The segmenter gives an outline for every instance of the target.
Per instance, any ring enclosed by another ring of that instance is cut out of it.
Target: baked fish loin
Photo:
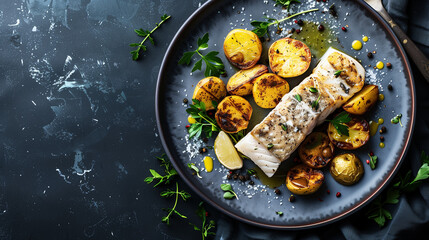
[[[331,113],[341,106],[356,93],[360,91],[364,85],[365,75],[365,71],[362,65],[353,58],[337,50],[330,48],[323,56],[313,72],[291,91],[283,96],[280,102],[265,118],[262,122],[257,125],[242,139],[238,142],[235,146],[240,152],[251,159],[257,166],[261,168],[268,177],[273,176],[282,161],[288,159],[291,155],[318,124],[322,123]]]

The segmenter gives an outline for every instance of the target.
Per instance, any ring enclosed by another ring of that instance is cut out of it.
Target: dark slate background
[[[0,210],[0,239],[194,239],[200,236],[187,222],[173,217],[170,227],[160,222],[165,213],[161,209],[173,205],[173,199],[163,199],[159,195],[162,189],[155,189],[143,181],[149,174],[149,168],[160,169],[156,159],[163,151],[157,132],[154,105],[154,94],[159,68],[167,46],[180,26],[204,1],[148,0],[141,1],[121,0],[6,0],[0,0]],[[131,60],[129,43],[142,41],[134,32],[135,28],[152,29],[163,13],[174,16],[155,33],[156,46],[149,46],[141,61],[135,62]],[[200,223],[194,211],[200,200],[194,193],[192,199],[186,204],[179,203],[178,209],[189,218],[189,222]],[[180,188],[190,191],[180,180]]]
[[[179,202],[178,208],[188,219],[173,218],[170,227],[159,221],[164,214],[160,209],[172,206],[172,200],[158,197],[162,189],[154,189],[143,181],[151,167],[160,170],[156,157],[163,152],[157,132],[154,105],[154,92],[160,64],[169,43],[180,26],[204,1],[145,0],[0,0],[0,239],[197,239],[201,237],[188,223],[201,223],[194,212],[201,199],[179,180],[179,186],[193,195],[187,203]],[[360,238],[367,237],[392,238],[391,224],[380,232],[373,223],[369,223],[361,211],[333,225],[305,233],[300,231],[302,237],[313,237],[311,233],[318,233],[321,238],[342,237]],[[264,238],[295,237],[296,233],[272,235],[273,231],[262,231],[233,221],[206,205],[210,213],[209,217],[217,220],[219,227],[218,237]],[[155,33],[156,46],[149,45],[147,51],[138,62],[131,61],[129,43],[141,40],[132,30],[136,28],[151,29],[163,13],[174,16]],[[405,213],[393,218],[394,227],[404,226],[401,235],[424,230],[429,214],[415,216]],[[402,209],[417,202],[422,206],[421,194],[417,193],[402,199],[398,210],[392,209],[393,214],[401,213]],[[416,133],[421,140],[427,135],[427,114],[421,112],[416,123],[426,127]],[[418,159],[419,151],[428,147],[415,139],[409,159]],[[417,97],[423,96],[429,85],[417,81]],[[420,101],[417,108],[426,109],[427,104]],[[411,165],[414,170],[419,166],[415,160]],[[410,168],[409,160],[402,168]],[[425,44],[425,38],[420,38],[420,43]],[[395,6],[396,1],[386,1]],[[417,215],[419,211],[411,209]]]

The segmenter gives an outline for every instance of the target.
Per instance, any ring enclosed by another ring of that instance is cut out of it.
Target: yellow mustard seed
[[[384,148],[385,146],[386,145],[382,142],[380,142],[379,146],[380,148]]]
[[[189,123],[192,124],[196,123],[196,120],[190,115],[189,115],[187,120],[188,120]]]
[[[385,98],[384,94],[379,94],[378,99],[379,101],[383,101]]]
[[[354,50],[361,50],[363,45],[362,46],[362,42],[358,40],[355,40],[354,42],[353,40],[352,47]]]
[[[364,36],[362,39],[363,42],[366,42],[370,39],[366,36]]]
[[[383,69],[384,67],[384,63],[382,61],[378,61],[380,62],[377,62],[376,67],[379,69]]]

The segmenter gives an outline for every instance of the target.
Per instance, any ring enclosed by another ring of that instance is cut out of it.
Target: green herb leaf
[[[207,225],[207,218],[206,213],[208,212],[204,209],[203,204],[203,202],[200,202],[196,212],[202,221],[202,223],[201,228],[191,223],[189,224],[192,225],[194,228],[194,230],[202,232],[201,233],[202,239],[204,240],[207,236],[211,235],[215,235],[215,232],[213,232],[210,230],[215,228],[215,222],[212,220],[209,221]]]
[[[231,199],[235,197],[238,201],[238,197],[237,195],[232,189],[231,185],[229,184],[221,184],[221,189],[225,192],[223,196],[224,196],[225,199]]]
[[[134,29],[135,33],[139,36],[145,38],[139,43],[134,43],[130,44],[130,47],[136,47],[138,48],[130,52],[132,54],[132,58],[134,61],[138,60],[140,51],[144,51],[143,52],[147,50],[146,46],[144,44],[146,40],[149,40],[155,46],[155,42],[151,34],[156,30],[167,20],[172,16],[170,16],[165,14],[161,17],[161,21],[160,23],[156,23],[156,27],[151,30],[151,31],[141,29]]]
[[[302,100],[301,96],[299,94],[295,94],[297,95],[294,95],[295,99],[299,102],[303,101]]]
[[[206,68],[204,72],[206,77],[213,76],[218,77],[225,72],[224,65],[221,59],[217,56],[220,52],[212,51],[204,55],[199,51],[203,51],[208,49],[209,34],[207,32],[202,38],[198,38],[197,42],[198,46],[196,50],[188,52],[185,52],[181,59],[179,60],[179,64],[189,65],[192,59],[192,56],[195,54],[199,55],[201,59],[198,60],[194,65],[191,71],[193,72],[197,70],[202,70],[202,64],[204,60]]]
[[[310,87],[309,91],[313,93],[318,93],[318,89],[313,87]]]
[[[403,114],[398,114],[398,115],[391,119],[391,123],[395,124],[399,123],[402,128],[403,126],[401,121],[402,115]]]
[[[284,215],[283,214],[283,212],[281,211],[276,211],[276,214],[280,216]]]
[[[338,77],[338,75],[339,77],[342,71],[343,73],[343,70],[338,70],[333,74]]]
[[[289,13],[290,8],[290,4],[293,3],[302,3],[298,0],[274,0],[277,2],[275,3],[283,6],[288,9],[287,10]]]
[[[321,95],[319,95],[317,99],[317,101],[316,99],[313,103],[312,101],[312,109],[313,107],[316,111],[319,107],[319,102]]]
[[[189,163],[187,164],[188,168],[189,168],[195,172],[198,177],[198,178],[202,178],[199,174],[199,170],[194,163]]]
[[[337,131],[338,133],[342,135],[349,136],[349,133],[348,126],[344,125],[344,123],[347,123],[351,121],[351,118],[349,114],[345,112],[343,112],[339,114],[333,119],[331,120],[325,120],[329,122],[330,122]]]
[[[287,131],[287,129],[288,129],[286,124],[281,124],[282,129],[285,131]]]
[[[377,162],[378,158],[375,154],[374,156],[369,155],[370,159],[370,166],[373,171],[376,167]]]
[[[267,146],[268,151],[269,150],[273,148],[275,146],[271,143],[270,142]]]
[[[233,193],[229,192],[225,192],[223,196],[225,199],[233,199],[235,196]]]
[[[268,30],[269,26],[274,25],[272,24],[277,24],[277,29],[280,29],[279,24],[284,21],[295,17],[299,15],[304,14],[309,12],[318,11],[318,9],[308,9],[310,10],[303,11],[292,15],[285,18],[279,20],[270,18],[267,18],[267,21],[252,21],[251,24],[254,28],[252,31],[253,32],[259,37],[264,37],[262,36],[268,35]],[[292,0],[295,1],[297,0]]]
[[[412,174],[411,170],[407,172],[404,176],[398,176],[396,181],[386,190],[379,195],[371,204],[366,214],[367,214],[368,219],[372,219],[381,227],[385,226],[386,219],[390,220],[392,217],[391,213],[385,209],[385,204],[397,204],[402,193],[407,192],[414,191],[422,180],[425,180],[429,178],[429,165],[424,161],[427,161],[427,155],[422,151],[421,159],[423,163],[418,172],[415,178],[412,181]]]
[[[221,186],[220,186],[223,191],[232,191],[232,188],[230,184],[221,184]]]

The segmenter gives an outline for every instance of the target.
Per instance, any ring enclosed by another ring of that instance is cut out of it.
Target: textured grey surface
[[[0,239],[187,239],[199,236],[186,221],[172,220],[172,226],[168,227],[159,220],[165,213],[160,209],[171,206],[172,199],[166,200],[159,197],[160,190],[142,182],[152,168],[159,169],[159,164],[154,157],[160,155],[162,151],[156,129],[154,109],[154,92],[159,67],[166,48],[177,30],[189,15],[200,5],[200,1],[69,0],[16,0],[12,1],[0,1],[0,180]],[[157,46],[149,46],[141,61],[135,62],[131,60],[129,43],[142,41],[132,30],[138,28],[151,29],[164,13],[174,16],[154,34]],[[199,222],[194,212],[200,199],[195,194],[190,202],[178,206],[192,223]],[[187,189],[184,183],[179,182],[181,187]]]

